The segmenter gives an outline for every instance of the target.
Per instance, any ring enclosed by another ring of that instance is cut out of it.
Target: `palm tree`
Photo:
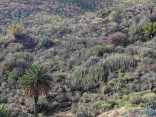
[[[27,72],[26,73],[21,79],[23,86],[23,92],[25,96],[31,96],[34,100],[34,117],[37,117],[37,103],[40,95],[44,94],[47,95],[49,91],[52,87],[53,85],[53,81],[47,73],[48,72],[48,68],[41,65],[34,64],[29,67]]]

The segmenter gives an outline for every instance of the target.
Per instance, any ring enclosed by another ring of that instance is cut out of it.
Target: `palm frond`
[[[31,96],[35,95],[39,96],[39,95],[43,94],[47,95],[49,91],[52,87],[54,83],[53,84],[53,79],[47,74],[48,70],[48,68],[41,65],[33,64],[35,65],[29,66],[27,73],[25,73],[27,74],[23,76],[21,80],[23,84],[23,92],[25,95],[29,95]]]

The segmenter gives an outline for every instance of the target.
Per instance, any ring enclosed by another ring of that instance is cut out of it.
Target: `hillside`
[[[8,117],[31,117],[34,113],[35,98],[30,97],[36,93],[29,96],[24,96],[23,88],[27,94],[32,93],[35,89],[31,93],[31,88],[35,87],[33,83],[38,81],[30,82],[26,81],[33,81],[33,77],[43,78],[37,85],[39,90],[36,94],[37,96],[43,93],[48,95],[41,95],[38,99],[38,117],[139,117],[152,117],[156,116],[156,42],[156,2],[149,0],[1,0],[0,3],[0,60],[0,117],[7,117],[1,114],[4,112],[1,107],[5,106],[6,110],[4,110],[9,113]],[[47,68],[40,69],[40,65]],[[48,83],[53,79],[53,84]],[[31,87],[22,88],[27,85]],[[46,88],[43,87],[39,84],[43,84]],[[50,86],[49,90],[45,89]],[[34,70],[32,67],[34,64]],[[37,76],[35,73],[39,73]],[[46,78],[48,79],[46,83]]]

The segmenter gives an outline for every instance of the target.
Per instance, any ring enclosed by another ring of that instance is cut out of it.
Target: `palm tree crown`
[[[29,67],[27,72],[26,75],[23,76],[21,80],[22,80],[23,86],[23,92],[26,96],[30,95],[28,96],[34,97],[38,97],[43,94],[47,95],[49,91],[49,89],[51,89],[53,85],[53,80],[49,77],[51,76],[47,75],[48,70],[49,69],[41,65],[33,64],[35,65],[32,65]]]

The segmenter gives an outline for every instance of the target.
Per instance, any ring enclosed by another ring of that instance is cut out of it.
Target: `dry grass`
[[[124,107],[122,108],[121,108],[117,110],[112,110],[104,113],[98,116],[99,117],[122,117],[126,115],[128,115],[130,117],[134,117],[133,109],[125,109]],[[141,117],[148,117],[143,115],[142,115]]]
[[[49,117],[77,117],[75,115],[68,113],[70,114],[66,113],[59,113],[61,114],[56,114]]]

